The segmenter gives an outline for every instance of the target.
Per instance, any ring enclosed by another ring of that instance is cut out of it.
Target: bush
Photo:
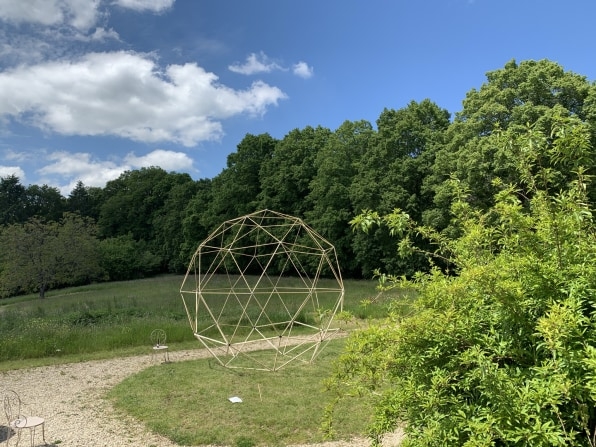
[[[130,234],[105,239],[100,242],[101,262],[102,266],[107,273],[110,281],[118,281],[143,278],[154,275],[159,272],[160,261],[159,257],[150,251],[148,244],[143,241],[135,241]]]
[[[381,275],[381,288],[414,287],[419,293],[415,315],[405,318],[395,317],[352,335],[328,385],[341,399],[355,392],[377,395],[374,425],[370,426],[370,436],[378,442],[382,434],[402,424],[407,434],[404,446],[529,446],[594,446],[596,437],[596,231],[587,194],[589,181],[581,165],[591,154],[589,134],[582,123],[567,118],[547,137],[532,129],[520,139],[503,134],[504,148],[513,161],[517,159],[520,185],[513,187],[494,182],[500,189],[493,207],[483,211],[471,209],[467,195],[456,180],[452,184],[457,200],[453,206],[453,216],[462,236],[450,240],[428,228],[417,227],[399,209],[384,218],[369,210],[351,222],[365,230],[377,224],[386,225],[394,235],[401,235],[400,254],[420,251],[409,243],[411,234],[428,236],[437,245],[437,253],[427,253],[431,259],[440,255],[450,271],[433,270],[407,279]],[[553,185],[560,173],[575,172],[575,179],[565,190],[553,193]],[[332,403],[327,417],[333,418]]]

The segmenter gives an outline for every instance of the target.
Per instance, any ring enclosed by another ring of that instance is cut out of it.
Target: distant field
[[[40,300],[37,295],[22,296],[0,300],[0,370],[32,365],[53,363],[145,353],[150,342],[149,335],[154,328],[162,328],[167,332],[169,344],[172,350],[196,347],[198,342],[194,339],[179,292],[184,276],[168,275],[143,280],[103,283],[48,292],[45,300]],[[385,300],[376,301],[375,281],[346,280],[345,285],[344,309],[359,319],[379,318],[386,314]],[[321,309],[330,308],[335,304],[320,302]],[[374,302],[364,307],[360,303],[370,301]],[[290,277],[288,283],[293,284]]]

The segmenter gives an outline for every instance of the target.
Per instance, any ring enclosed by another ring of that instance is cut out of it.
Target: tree
[[[32,217],[36,216],[49,221],[58,221],[62,216],[65,209],[65,199],[57,188],[46,185],[39,186],[35,185],[29,185],[26,189],[25,193],[27,208],[26,212],[28,217]]]
[[[52,287],[87,283],[102,277],[102,271],[99,265],[95,224],[90,221],[69,213],[58,222],[44,221],[38,218],[32,218],[23,224],[14,224],[5,228],[0,237],[0,271],[2,288],[1,295],[6,296],[21,293],[38,292],[41,299],[45,298],[46,291]]]
[[[469,446],[594,446],[596,437],[596,284],[596,228],[587,194],[589,179],[581,164],[592,156],[591,129],[577,117],[559,117],[547,134],[533,126],[523,135],[513,131],[502,134],[501,146],[515,161],[520,183],[512,186],[495,179],[493,185],[498,192],[490,209],[474,207],[463,181],[451,180],[454,222],[461,236],[450,240],[431,228],[418,226],[399,210],[384,216],[374,212],[363,213],[352,221],[353,226],[366,230],[377,224],[386,225],[393,234],[401,236],[400,253],[420,250],[409,243],[408,234],[415,231],[433,239],[436,251],[428,253],[433,259],[437,254],[447,258],[458,275],[447,275],[436,269],[426,274],[419,274],[411,281],[382,274],[383,287],[404,287],[418,292],[415,314],[405,318],[393,313],[386,323],[353,334],[328,386],[341,398],[356,391],[376,396],[375,420],[370,433],[375,440],[402,422],[407,434],[404,446],[462,445]],[[547,158],[548,165],[576,175],[562,191],[553,192],[552,183],[560,180],[541,164]]]
[[[204,210],[202,219],[205,226],[213,229],[223,222],[258,210],[259,205],[257,200],[261,191],[261,184],[260,173],[262,165],[271,159],[277,141],[268,134],[255,135],[247,134],[237,146],[237,151],[229,155],[227,159],[227,167],[212,181],[213,185],[211,199]]]
[[[180,174],[173,178],[175,181],[167,192],[163,206],[156,211],[153,216],[153,222],[155,238],[152,242],[160,256],[164,261],[169,272],[181,272],[186,270],[189,258],[181,256],[184,243],[183,220],[185,216],[188,204],[199,189],[199,183],[193,181],[187,174]]]
[[[308,126],[301,130],[295,129],[288,133],[275,147],[273,154],[263,165],[260,173],[262,190],[259,196],[259,208],[272,210],[288,214],[300,218],[304,218],[309,206],[306,199],[309,194],[311,181],[315,178],[317,170],[315,162],[317,154],[326,143],[331,134],[330,129],[319,127],[315,128]]]
[[[463,110],[457,113],[446,135],[446,143],[437,153],[432,171],[425,180],[425,191],[434,197],[434,207],[424,210],[424,223],[442,229],[449,225],[449,211],[453,198],[448,184],[451,177],[455,176],[470,189],[469,199],[477,206],[485,209],[491,206],[496,189],[491,182],[497,177],[506,182],[518,183],[519,179],[513,160],[506,157],[498,137],[499,132],[508,130],[516,134],[524,134],[529,123],[533,123],[535,128],[547,134],[558,116],[575,116],[583,120],[590,116],[595,116],[593,103],[588,100],[595,95],[593,86],[582,76],[566,71],[557,63],[547,60],[519,62],[509,61],[503,69],[487,72],[487,81],[479,90],[471,89],[463,102]],[[558,186],[564,186],[570,177],[562,177]]]
[[[152,252],[148,247],[146,241],[137,241],[130,235],[123,235],[104,239],[99,244],[99,257],[101,266],[105,270],[110,281],[118,281],[136,279],[142,278],[159,272],[161,259]]]
[[[193,198],[190,199],[182,217],[182,228],[183,240],[180,252],[180,257],[185,265],[188,266],[192,256],[200,243],[216,228],[211,222],[212,216],[205,216],[207,210],[212,200],[213,181],[209,179],[202,179],[197,182],[197,190]],[[222,222],[217,222],[214,225],[218,225]]]
[[[316,174],[310,184],[310,190],[306,199],[311,210],[306,212],[306,219],[311,226],[334,245],[343,273],[350,276],[359,274],[356,260],[353,252],[352,241],[353,237],[347,224],[354,212],[350,198],[350,187],[356,175],[358,164],[366,152],[375,133],[370,123],[366,121],[351,122],[346,121],[334,132],[330,136],[317,153],[315,158]]]
[[[77,213],[84,217],[90,217],[97,221],[99,214],[101,188],[86,187],[83,182],[79,180],[69,195],[66,201],[66,207],[69,212],[73,213]]]
[[[277,141],[268,134],[254,135],[247,134],[237,147],[237,151],[228,156],[226,172],[231,181],[226,182],[221,191],[217,191],[214,200],[224,200],[233,205],[234,212],[225,216],[226,218],[233,218],[257,211],[257,198],[261,190],[260,172],[262,165],[270,160],[274,151]]]
[[[192,194],[185,195],[184,190],[193,188],[193,182],[188,174],[169,173],[158,167],[152,167],[123,173],[118,179],[107,182],[104,192],[98,224],[101,236],[106,239],[129,235],[142,246],[144,250],[148,250],[154,255],[160,258],[161,271],[168,271],[172,256],[177,257],[176,248],[182,241],[177,239],[180,233],[175,231],[176,219],[181,219],[177,212],[182,213],[184,198],[190,198]],[[167,213],[172,213],[171,220]]]
[[[432,196],[423,192],[424,180],[432,169],[436,152],[443,143],[445,132],[449,125],[449,113],[429,100],[425,100],[419,103],[413,101],[405,108],[398,110],[384,110],[377,121],[378,132],[369,144],[369,148],[358,164],[358,174],[354,176],[350,191],[350,196],[353,203],[353,210],[356,214],[364,209],[374,209],[381,213],[388,213],[395,208],[400,208],[406,212],[414,219],[418,220],[432,202]],[[385,228],[377,228],[368,238],[361,234],[356,234],[353,239],[354,252],[365,276],[369,276],[374,268],[381,268],[398,273],[411,274],[424,265],[423,259],[409,259],[406,263],[394,257],[394,244]]]
[[[130,234],[137,240],[149,241],[153,238],[152,216],[163,204],[165,199],[164,194],[163,181],[167,182],[168,173],[159,167],[151,167],[132,171],[126,171],[116,179],[108,182],[104,190],[104,199],[101,209],[98,223],[102,236],[107,237]]]
[[[9,176],[0,178],[0,226],[24,222],[26,219],[26,194],[25,187],[20,182],[19,178],[13,174]]]

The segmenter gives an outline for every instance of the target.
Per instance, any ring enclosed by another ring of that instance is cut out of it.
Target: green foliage
[[[566,71],[557,63],[547,60],[534,61],[530,60],[517,63],[511,60],[501,69],[486,73],[487,81],[478,89],[469,90],[463,102],[463,109],[458,113],[444,136],[446,142],[437,152],[433,166],[425,181],[425,190],[432,191],[433,206],[429,206],[423,213],[423,223],[442,229],[449,226],[450,207],[455,199],[452,195],[453,191],[448,180],[455,175],[469,190],[468,201],[476,207],[486,209],[494,204],[494,197],[499,188],[492,182],[498,178],[505,183],[517,184],[520,180],[516,154],[511,154],[503,143],[500,133],[507,130],[512,137],[526,134],[528,123],[532,123],[535,129],[547,137],[559,117],[575,117],[583,120],[594,111],[589,99],[595,87],[588,82],[585,77]],[[563,173],[559,187],[564,187],[570,173]],[[593,157],[584,167],[589,168],[595,166]],[[553,165],[543,165],[544,168],[553,168]],[[543,163],[547,163],[547,158],[542,158]]]
[[[368,150],[357,165],[358,173],[353,177],[350,192],[354,213],[364,209],[373,209],[383,214],[388,213],[396,207],[402,209],[417,221],[432,202],[432,198],[424,190],[424,182],[433,165],[436,151],[440,148],[449,125],[449,113],[427,99],[419,103],[412,101],[405,108],[398,110],[384,110],[377,121],[378,131],[371,139]],[[357,233],[352,235],[355,255],[365,275],[370,275],[374,268],[382,268],[407,274],[426,267],[423,257],[412,257],[406,263],[394,256],[394,247],[392,239],[384,227],[378,227],[367,236]],[[423,245],[425,241],[419,240],[418,244]]]
[[[26,189],[20,182],[19,178],[14,175],[4,177],[0,178],[0,225],[7,225],[24,222],[26,219],[26,207],[25,203]]]
[[[14,224],[5,228],[0,235],[0,296],[8,296],[19,293],[37,292],[42,299],[49,288],[83,284],[103,277],[103,272],[99,264],[96,234],[96,227],[92,221],[73,214],[66,214],[59,222],[47,222],[33,217],[23,224]]]
[[[159,272],[160,258],[152,252],[144,241],[135,241],[130,234],[114,237],[107,238],[99,242],[100,257],[102,266],[111,281],[118,281],[141,278]]]
[[[313,228],[326,239],[332,242],[336,250],[338,258],[342,260],[341,264],[343,275],[353,276],[359,274],[358,263],[354,254],[352,242],[353,236],[350,232],[347,222],[353,213],[352,202],[350,198],[350,190],[352,182],[356,175],[358,163],[369,148],[369,143],[374,134],[372,127],[367,121],[352,122],[346,121],[334,132],[330,135],[323,146],[316,154],[315,163],[317,170],[316,174],[310,184],[310,191],[306,200],[310,208],[306,213],[306,219]]]
[[[262,209],[268,209],[298,217],[303,218],[308,208],[308,203],[306,199],[309,193],[311,183],[315,177],[317,171],[315,161],[317,154],[326,144],[332,133],[329,129],[319,126],[315,128],[308,126],[303,129],[295,129],[291,131],[281,140],[277,143],[273,152],[269,158],[262,163],[260,172],[261,184],[258,206]]]
[[[547,134],[534,126],[521,135],[518,131],[502,133],[503,150],[512,154],[521,183],[514,186],[495,180],[494,205],[486,209],[475,209],[463,184],[451,180],[453,226],[460,234],[452,239],[427,228],[416,226],[400,210],[385,216],[370,211],[354,219],[352,225],[368,230],[379,224],[404,237],[402,252],[422,250],[407,242],[410,234],[428,236],[436,249],[423,252],[432,264],[438,257],[448,261],[457,275],[446,275],[438,267],[410,278],[382,275],[382,289],[413,288],[419,293],[415,313],[407,318],[393,314],[384,324],[376,325],[352,335],[328,385],[340,398],[357,392],[376,396],[375,419],[368,432],[376,442],[383,433],[403,424],[407,434],[404,446],[462,445],[469,446],[594,446],[596,437],[596,263],[596,227],[588,200],[589,178],[580,165],[591,156],[590,132],[578,118],[559,116]],[[574,179],[561,189],[561,173],[574,173]]]
[[[211,180],[204,179],[198,181],[196,185],[196,193],[189,201],[183,211],[181,218],[180,224],[183,241],[179,248],[179,258],[187,268],[189,262],[200,243],[207,238],[211,231],[215,229],[211,225],[211,215],[206,211],[209,207],[212,200],[213,184]]]
[[[79,180],[69,195],[66,201],[66,207],[69,212],[77,213],[84,217],[89,217],[97,220],[99,213],[99,207],[101,191],[101,188],[95,187],[86,187],[83,182]]]
[[[146,251],[159,258],[159,271],[182,270],[181,261],[178,257],[178,252],[182,242],[181,222],[188,202],[196,191],[196,185],[188,174],[169,173],[158,167],[150,167],[134,171],[126,171],[118,178],[107,183],[105,187],[98,220],[99,233],[102,238],[115,238],[129,235],[142,246],[146,244]],[[142,274],[151,274],[153,269],[148,269]],[[143,252],[138,252],[137,257],[145,256]]]

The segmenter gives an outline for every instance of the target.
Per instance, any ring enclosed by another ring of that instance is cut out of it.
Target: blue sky
[[[399,109],[427,97],[454,115],[468,91],[484,84],[486,72],[502,68],[508,60],[550,59],[592,81],[596,79],[595,34],[596,1],[590,0],[369,0],[365,1],[341,0],[0,0],[0,177],[16,174],[23,184],[54,185],[66,196],[80,179],[88,186],[103,186],[124,171],[149,166],[160,166],[168,171],[187,172],[195,179],[216,177],[226,165],[226,159],[246,134],[268,133],[279,140],[293,129],[319,125],[335,130],[346,120],[367,120],[374,124],[384,108]]]

